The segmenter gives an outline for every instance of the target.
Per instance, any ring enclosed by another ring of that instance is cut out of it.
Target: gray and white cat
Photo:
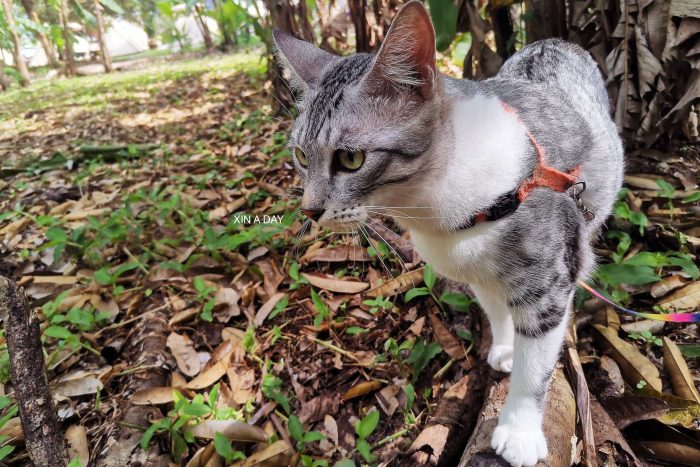
[[[277,30],[274,35],[279,57],[291,83],[303,95],[289,140],[304,186],[302,209],[313,220],[334,229],[357,225],[376,212],[392,216],[409,234],[419,254],[444,277],[470,285],[492,324],[493,342],[487,361],[496,370],[512,373],[509,396],[492,439],[492,447],[513,466],[533,465],[548,454],[541,426],[543,409],[550,378],[563,342],[577,281],[589,274],[594,264],[591,244],[610,212],[623,178],[623,147],[609,112],[609,101],[601,75],[589,54],[577,46],[560,40],[546,40],[527,46],[505,62],[497,77],[477,82],[453,79],[438,72],[435,61],[435,32],[423,3],[411,1],[398,12],[378,53],[338,57]],[[513,194],[532,178],[542,163],[562,173],[575,173],[587,185],[581,200],[595,217],[587,218],[569,192],[535,184],[513,205]],[[480,213],[490,213],[489,220],[477,223]],[[504,198],[511,207],[499,214]]]

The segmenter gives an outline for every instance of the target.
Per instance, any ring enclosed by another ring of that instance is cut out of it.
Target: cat
[[[591,56],[580,47],[556,38],[529,44],[506,61],[496,76],[482,81],[457,80],[441,74],[436,67],[435,34],[429,14],[420,1],[408,1],[396,15],[378,53],[339,57],[277,30],[274,34],[277,56],[292,87],[300,94],[299,113],[289,134],[289,146],[304,187],[301,209],[309,218],[333,230],[359,225],[376,213],[392,217],[407,231],[419,255],[443,277],[470,286],[491,323],[493,342],[487,361],[496,370],[512,373],[508,397],[492,437],[492,448],[513,466],[533,465],[548,455],[542,420],[547,391],[570,318],[577,281],[587,278],[595,264],[592,245],[611,211],[623,177],[623,145],[610,115],[610,105],[603,78]]]

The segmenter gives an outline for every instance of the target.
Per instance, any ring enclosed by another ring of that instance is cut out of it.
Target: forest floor
[[[49,378],[75,465],[246,465],[429,465],[456,465],[472,430],[472,465],[489,436],[489,424],[501,406],[507,379],[486,368],[483,357],[490,338],[477,304],[467,291],[450,290],[416,255],[407,239],[384,220],[370,225],[364,235],[334,235],[313,226],[306,231],[297,212],[300,183],[285,148],[288,119],[273,116],[262,60],[252,55],[214,55],[188,59],[160,58],[141,70],[46,82],[0,94],[0,272],[21,284],[40,319]],[[577,312],[550,397],[546,428],[552,453],[547,465],[601,462],[607,465],[696,464],[700,453],[699,343],[697,325],[632,319],[584,292],[577,295]],[[593,285],[609,297],[634,309],[663,313],[700,310],[700,288],[696,255],[700,242],[697,146],[680,146],[672,151],[641,151],[624,189],[598,251],[602,261]],[[2,337],[0,359],[0,457],[5,464],[28,463],[9,374],[7,347]]]

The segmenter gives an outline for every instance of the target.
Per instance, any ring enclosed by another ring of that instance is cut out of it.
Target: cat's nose
[[[315,221],[318,221],[323,214],[325,210],[323,209],[302,209],[301,211],[306,217]]]

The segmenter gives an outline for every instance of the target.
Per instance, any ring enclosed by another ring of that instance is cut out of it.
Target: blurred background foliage
[[[676,136],[688,141],[699,141],[700,62],[700,3],[674,0],[426,0],[437,31],[437,45],[444,71],[474,80],[494,76],[503,62],[525,45],[548,37],[559,37],[581,45],[593,55],[607,80],[615,120],[629,147],[667,146]],[[25,85],[46,75],[80,73],[80,64],[95,62],[109,72],[113,56],[119,61],[161,53],[259,48],[261,55],[268,58],[272,55],[271,29],[279,28],[330,51],[341,54],[377,51],[401,2],[397,0],[20,0],[4,0],[0,18],[0,86],[5,89],[14,83]],[[276,65],[270,65],[269,78],[280,110],[294,102]],[[121,40],[126,46],[113,45]],[[133,34],[129,27],[139,29]]]

